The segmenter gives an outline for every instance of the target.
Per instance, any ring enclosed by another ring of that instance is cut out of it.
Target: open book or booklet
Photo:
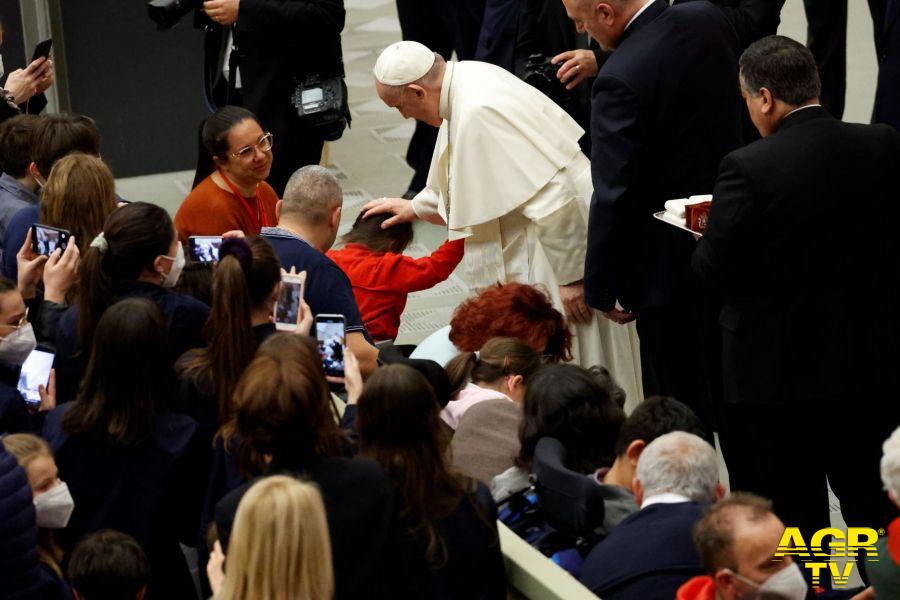
[[[705,231],[709,209],[712,199],[712,195],[698,195],[687,198],[670,200],[665,202],[665,210],[654,213],[655,218],[693,234],[701,235]]]

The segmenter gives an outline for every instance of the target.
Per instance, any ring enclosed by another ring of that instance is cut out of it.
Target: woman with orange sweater
[[[197,169],[192,190],[180,206],[174,221],[182,242],[186,242],[188,237],[198,235],[216,236],[232,230],[239,230],[248,235],[258,235],[262,227],[275,225],[277,221],[275,208],[279,199],[275,191],[265,180],[269,175],[272,163],[272,134],[264,132],[253,114],[248,110],[234,106],[225,106],[206,119],[201,127]]]
[[[401,254],[413,238],[412,223],[405,223],[382,230],[382,224],[390,215],[376,215],[364,220],[360,213],[351,229],[342,239],[345,245],[340,250],[331,250],[327,254],[347,275],[351,282],[355,299],[367,330],[375,341],[393,340],[397,337],[401,315],[406,305],[408,293],[428,289],[448,278],[463,257],[463,240],[447,241],[431,255],[417,259]]]

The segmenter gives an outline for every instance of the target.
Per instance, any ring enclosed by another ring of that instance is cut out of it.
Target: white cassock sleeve
[[[535,232],[559,284],[565,285],[577,282],[583,279],[586,250],[587,225],[583,211],[579,204],[583,201],[578,197],[563,199],[558,196],[544,193],[540,193],[520,207],[521,214],[532,222]]]
[[[439,210],[440,195],[438,191],[430,187],[426,186],[412,199],[412,207],[418,218],[436,225],[447,225]]]

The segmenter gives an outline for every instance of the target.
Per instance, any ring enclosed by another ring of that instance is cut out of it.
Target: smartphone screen
[[[298,274],[282,274],[282,285],[275,311],[275,324],[277,329],[281,330],[292,331],[296,329],[300,311],[300,302],[304,295],[305,276],[305,272]]]
[[[35,224],[33,229],[32,242],[33,249],[36,254],[49,256],[57,249],[65,250],[70,236],[70,232],[66,230],[39,224]]]
[[[39,390],[39,385],[48,386],[50,372],[53,365],[54,354],[49,352],[35,349],[29,354],[22,366],[17,386],[18,390],[29,406],[36,407],[40,405],[41,401]]]
[[[208,263],[219,261],[219,253],[223,238],[220,236],[191,236],[189,239],[189,254],[194,261]]]
[[[51,51],[52,45],[52,39],[47,39],[38,43],[35,47],[33,55],[31,61],[33,62],[39,58],[43,57],[45,58],[49,57]]]
[[[345,329],[345,320],[343,315],[327,315],[321,314],[316,316],[315,323],[318,349],[321,356],[326,375],[337,377],[344,377],[344,353],[346,348]]]

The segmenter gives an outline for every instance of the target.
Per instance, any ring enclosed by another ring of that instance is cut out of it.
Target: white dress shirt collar
[[[646,11],[655,0],[647,0],[643,6],[633,16],[625,26],[626,31],[636,19],[645,11]]]
[[[818,107],[820,108],[823,106],[820,104],[810,104],[795,109],[788,113],[785,117],[786,118],[792,114],[805,109]]]
[[[450,91],[452,84],[453,71],[454,67],[454,63],[447,60],[445,72],[441,86],[439,110],[439,116],[445,120],[449,120],[451,115],[451,106]]]
[[[642,510],[654,504],[670,504],[690,502],[690,498],[680,494],[666,492],[668,493],[661,493],[644,499],[641,508]]]

